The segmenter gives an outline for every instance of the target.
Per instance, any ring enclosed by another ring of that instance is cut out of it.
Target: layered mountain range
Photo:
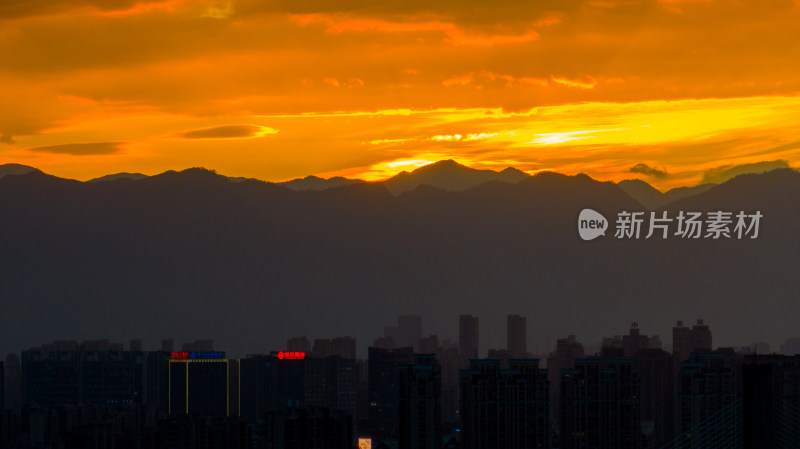
[[[0,354],[59,339],[109,338],[120,341],[142,337],[153,348],[161,338],[215,338],[218,349],[237,354],[280,349],[285,339],[302,334],[314,338],[350,335],[358,338],[361,351],[400,313],[421,313],[426,333],[440,333],[440,338],[457,336],[457,315],[468,313],[481,317],[482,350],[505,347],[505,314],[527,315],[532,349],[544,351],[552,340],[573,333],[586,343],[596,343],[601,337],[625,332],[634,320],[646,334],[660,334],[667,344],[674,320],[702,317],[711,325],[716,345],[772,341],[798,335],[796,320],[800,307],[800,173],[788,169],[738,177],[719,185],[705,185],[662,193],[641,181],[599,182],[584,175],[568,176],[546,172],[531,176],[517,170],[472,170],[448,160],[376,183],[339,179],[306,178],[279,184],[224,176],[200,168],[157,175],[116,174],[86,183],[54,177],[29,167],[0,165]],[[651,211],[674,218],[682,211],[714,212],[719,210],[762,214],[758,238],[686,239],[672,233],[666,238],[614,238],[614,220],[621,211],[642,211],[647,218]],[[598,211],[612,222],[605,237],[583,242],[577,234],[577,216],[584,207]]]

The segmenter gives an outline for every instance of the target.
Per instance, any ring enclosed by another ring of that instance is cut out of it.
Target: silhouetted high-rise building
[[[742,437],[743,447],[749,449],[775,449],[775,434],[776,426],[773,426],[775,411],[775,393],[773,389],[773,367],[766,363],[746,363],[741,366],[743,407],[742,414]]]
[[[786,355],[790,356],[800,354],[800,338],[795,337],[791,338],[787,338],[780,346],[780,353]]]
[[[676,325],[672,330],[672,338],[673,354],[678,362],[688,359],[689,356],[693,349],[691,339],[691,329],[685,326],[683,322],[679,320]]]
[[[427,354],[435,354],[439,352],[440,348],[439,340],[437,335],[431,335],[421,339],[417,342],[416,347],[416,352]]]
[[[689,358],[691,352],[710,352],[712,349],[712,334],[708,325],[704,324],[703,319],[698,319],[697,322],[691,329],[683,325],[683,321],[678,321],[676,327],[673,328],[673,353],[677,361],[681,362]]]
[[[312,351],[310,355],[315,358],[324,358],[330,356],[332,351],[332,343],[330,339],[315,339]]]
[[[548,413],[549,409],[549,398],[547,372],[539,369],[539,359],[513,359],[509,361],[510,369],[501,369],[499,359],[472,359],[468,370],[461,370],[461,446],[466,449],[500,449],[549,448],[551,435]]]
[[[691,338],[692,351],[704,352],[703,351],[707,352],[713,350],[712,341],[712,334],[708,325],[704,324],[703,319],[698,319],[696,324],[692,327]]]
[[[4,389],[5,383],[5,374],[4,363],[0,360],[0,417],[2,417],[2,412],[5,408],[5,387]],[[0,430],[2,430],[2,425],[0,425]]]
[[[475,359],[479,357],[479,318],[471,315],[460,315],[459,320],[459,347],[460,355],[465,361],[469,359]]]
[[[348,336],[337,337],[332,340],[331,356],[337,356],[345,359],[356,360],[356,339]]]
[[[397,346],[395,337],[391,336],[385,336],[377,338],[373,342],[373,347],[381,349],[390,350],[394,350]]]
[[[351,416],[355,415],[358,374],[355,360],[334,356],[322,358],[282,359],[275,355],[252,355],[239,361],[241,392],[241,416],[247,419],[258,419],[266,412],[286,409],[288,407],[316,407],[341,411]]]
[[[310,354],[313,358],[324,358],[333,356],[337,356],[346,359],[356,359],[356,340],[348,336],[331,339],[314,339],[314,346]]]
[[[630,359],[588,358],[575,360],[575,368],[561,370],[561,405],[560,436],[562,449],[584,448],[589,449],[620,448],[639,448],[641,427],[640,416],[640,383],[638,373]]]
[[[13,409],[18,409],[22,404],[21,379],[21,367],[19,357],[15,354],[10,354],[5,358],[4,371],[5,378],[3,387],[4,393],[5,407]]]
[[[21,380],[24,403],[32,403],[44,406],[51,406],[64,404],[109,405],[128,405],[141,404],[143,400],[143,352],[119,350],[123,345],[110,344],[106,341],[89,341],[81,345],[71,341],[58,341],[48,345],[22,352],[21,367]]]
[[[488,359],[498,360],[500,364],[501,369],[509,369],[509,360],[515,357],[508,349],[490,349],[487,351],[488,355]]]
[[[507,318],[507,348],[513,358],[523,358],[527,357],[527,322],[526,318],[518,315],[509,315]]]
[[[703,423],[713,416],[719,416],[718,412],[734,406],[738,396],[736,365],[736,357],[732,350],[728,351],[719,350],[712,353],[693,353],[689,359],[681,364],[679,376],[679,416],[678,429],[683,433],[691,433],[692,429]],[[716,431],[729,434],[739,431],[732,420],[721,420],[714,423]]]
[[[575,335],[571,334],[565,338],[561,338],[557,340],[555,351],[549,355],[547,362],[547,370],[550,387],[550,419],[557,424],[560,419],[560,389],[561,369],[574,369],[574,361],[585,356],[584,346],[578,342]]]
[[[145,385],[145,390],[144,403],[165,413],[168,413],[169,407],[169,363],[171,352],[157,351],[149,351],[144,355]]]
[[[397,344],[401,347],[414,347],[422,337],[422,317],[419,315],[400,315],[398,318],[398,327]]]
[[[625,357],[634,357],[638,351],[648,349],[661,349],[661,342],[658,336],[649,337],[641,333],[637,322],[632,323],[632,324],[628,335],[622,336],[622,347]]]
[[[305,396],[304,387],[304,360],[294,359],[280,359],[274,355],[252,355],[239,360],[240,387],[242,392],[240,399],[241,416],[246,419],[254,420],[259,419],[267,412],[281,410],[292,405],[301,406]]]
[[[638,351],[633,358],[634,367],[638,372],[640,381],[641,417],[643,436],[642,447],[658,449],[674,438],[675,434],[674,425],[675,405],[676,399],[673,358],[671,354],[660,349],[644,349]]]
[[[440,365],[434,354],[414,354],[412,364],[399,364],[398,422],[399,430],[398,440],[400,449],[440,449],[442,443],[441,395],[441,370]]]
[[[163,352],[170,353],[174,351],[174,340],[172,339],[166,339],[161,341],[161,351]]]
[[[743,449],[800,448],[800,356],[762,355],[753,355],[745,357],[741,366],[742,386],[742,399]]]
[[[337,356],[332,356],[321,359],[313,358],[302,360],[303,374],[303,404],[307,407],[319,407],[342,411],[351,416],[355,415],[356,407],[357,379],[357,371],[354,359],[347,359]]]
[[[351,449],[353,445],[353,435],[352,416],[340,411],[316,407],[292,407],[284,410],[268,412],[265,419],[265,431],[264,436],[266,447],[273,448],[302,449],[322,448],[327,449]]]
[[[286,343],[286,351],[297,352],[311,353],[312,349],[311,344],[307,337],[302,336],[290,338]]]
[[[230,415],[229,364],[223,352],[203,351],[182,352],[172,353],[169,362],[169,396],[168,413],[173,416],[177,416],[185,414],[199,414],[212,417],[224,417]]]
[[[398,417],[399,365],[413,363],[413,349],[409,347],[398,348],[393,350],[387,350],[370,347],[368,359],[369,367],[369,389],[368,393],[369,401],[369,429],[366,429],[376,445],[382,441],[398,441]]]
[[[462,365],[458,347],[447,347],[443,345],[439,356],[441,365],[442,381],[442,420],[449,427],[457,425],[458,417],[460,388],[459,385],[459,371]]]

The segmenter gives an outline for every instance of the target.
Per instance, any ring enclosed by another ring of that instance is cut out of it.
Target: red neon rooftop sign
[[[278,352],[277,357],[282,360],[287,359],[304,359],[306,354],[304,353],[306,352],[287,352],[282,351]]]

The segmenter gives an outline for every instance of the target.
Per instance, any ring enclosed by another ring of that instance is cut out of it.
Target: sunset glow
[[[643,179],[661,189],[700,183],[726,167],[767,162],[775,166],[800,167],[800,1],[676,1],[458,2],[379,4],[358,1],[285,3],[254,0],[82,0],[14,1],[0,3],[0,163],[32,165],[54,175],[84,180],[122,171],[152,174],[195,166],[210,167],[225,175],[277,181],[310,175],[381,179],[443,159],[453,159],[470,167],[500,169],[510,165],[531,173],[547,169],[569,174],[584,173],[601,180]]]

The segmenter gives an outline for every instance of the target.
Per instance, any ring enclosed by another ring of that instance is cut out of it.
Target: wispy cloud
[[[180,134],[181,137],[189,139],[220,139],[251,138],[262,137],[266,135],[278,133],[278,130],[258,125],[224,125],[214,127],[198,129],[184,132]]]
[[[102,155],[118,153],[122,150],[123,142],[93,142],[89,143],[74,143],[33,147],[26,150],[37,153],[44,153],[65,154],[82,156],[87,155]]]

